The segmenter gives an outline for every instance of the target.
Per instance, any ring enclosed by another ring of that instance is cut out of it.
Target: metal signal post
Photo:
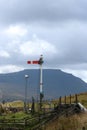
[[[43,79],[42,75],[43,77],[42,69],[43,59],[43,55],[41,55],[39,60],[37,61],[38,60],[34,61],[27,61],[28,64],[36,64],[40,65],[40,111],[42,107],[42,100],[44,96],[43,93]]]
[[[44,95],[43,94],[43,79],[42,75],[43,77],[42,70],[43,58],[42,54],[39,60],[40,70],[40,111],[42,107],[42,100]]]

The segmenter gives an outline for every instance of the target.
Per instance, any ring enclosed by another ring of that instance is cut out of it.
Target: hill
[[[33,96],[37,98],[39,94],[39,70],[35,69],[30,69],[32,70],[24,70],[19,72],[4,74],[0,74],[0,99],[10,100],[20,99],[24,99],[25,85],[25,75],[28,74],[29,76],[28,83],[28,91],[27,89],[28,94],[28,98],[31,99],[32,95]],[[86,83],[79,78],[74,76],[71,74],[66,73],[60,70],[44,69],[43,72],[43,87],[45,98],[46,100],[46,98],[50,99],[54,98],[58,98],[59,96],[63,96],[71,94],[86,92],[87,90],[87,83]]]

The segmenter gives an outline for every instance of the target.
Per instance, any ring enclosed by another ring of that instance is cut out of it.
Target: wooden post
[[[65,105],[66,103],[66,95],[65,97]]]
[[[71,103],[71,93],[70,95],[70,105]]]
[[[78,102],[78,98],[76,93],[75,95],[75,102],[77,105]]]
[[[59,105],[61,105],[61,97],[60,95],[59,101]]]

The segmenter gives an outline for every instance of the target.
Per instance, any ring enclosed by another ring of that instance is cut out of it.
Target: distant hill
[[[32,70],[24,70],[19,72],[4,74],[0,74],[0,99],[3,100],[11,100],[20,99],[24,99],[25,81],[25,75],[27,74],[29,75],[28,84],[28,97],[30,100],[33,95],[37,100],[37,98],[39,94],[39,70],[35,69],[30,69]],[[45,98],[46,99],[58,98],[59,96],[63,96],[71,94],[86,92],[87,92],[87,83],[86,83],[79,78],[74,76],[71,74],[66,73],[60,70],[44,69],[43,72],[43,87]]]

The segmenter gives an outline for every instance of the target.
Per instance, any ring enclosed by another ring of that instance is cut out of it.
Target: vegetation
[[[87,92],[83,93],[77,94],[77,101],[79,102],[87,108]],[[69,95],[69,96],[66,96],[66,103],[70,103],[70,96],[71,96],[71,103],[75,103],[76,101],[76,99],[75,95]],[[59,99],[56,99],[52,101],[54,104],[58,104],[59,103]],[[62,103],[65,103],[65,97],[62,97],[61,100]]]
[[[43,125],[42,124],[42,129],[45,130],[82,130],[82,127],[86,127],[87,129],[87,113],[79,113],[81,114],[76,114],[71,116],[67,116],[67,117],[62,116],[59,118],[53,120]],[[40,122],[42,121],[38,122],[39,120],[39,116],[37,115],[41,114],[43,113],[39,112],[38,113],[33,111],[32,113],[32,111],[27,113],[24,112],[23,109],[20,111],[14,112],[16,111],[8,111],[5,109],[6,107],[15,108],[22,108],[24,107],[24,103],[21,101],[13,101],[15,102],[3,103],[0,105],[0,119],[1,119],[5,120],[3,119],[13,120],[15,121],[16,119],[19,120],[23,121],[25,119],[31,119],[33,120],[29,120],[30,125],[31,126],[23,129],[27,130],[25,129],[29,129],[31,128],[39,123],[42,123]],[[56,99],[49,102],[50,101],[44,101],[43,106],[44,109],[42,110],[49,111],[46,109],[50,108],[54,109],[55,103],[57,106],[60,100],[58,99]],[[87,93],[80,93],[82,94],[78,94],[78,96],[77,101],[81,103],[87,108]],[[70,103],[70,97],[71,97],[71,102],[74,103],[76,99],[75,96],[76,95],[71,95],[73,96],[68,96],[66,98],[66,103]],[[60,99],[63,104],[65,101],[65,97],[64,97]],[[27,105],[29,106],[27,107],[34,107],[31,103]],[[38,111],[37,103],[35,103],[35,108]],[[38,116],[38,120],[34,117],[37,117]],[[46,120],[44,119],[43,119],[44,121]],[[34,101],[33,104],[34,106]]]
[[[49,123],[45,126],[45,130],[82,130],[82,129],[84,126],[87,130],[87,113],[80,113],[82,114],[77,114],[72,116],[66,117],[60,117],[60,118],[53,121]],[[77,95],[78,99],[77,97],[78,102],[79,102],[85,106],[83,107],[86,107],[87,109],[87,93],[82,93]],[[72,95],[71,98],[71,102],[74,103],[76,99],[75,100],[75,95]],[[67,96],[66,99],[66,103],[70,103],[70,96]],[[61,97],[61,102],[64,103],[65,101],[65,97],[63,97],[62,99]],[[54,101],[55,104],[59,102],[59,99],[57,99],[55,100]]]
[[[55,120],[55,121],[48,123],[45,127],[46,129],[44,130],[82,130],[82,129],[84,126],[87,130],[87,112],[86,114],[84,113],[79,115],[74,115],[70,117],[60,117],[60,118]]]

